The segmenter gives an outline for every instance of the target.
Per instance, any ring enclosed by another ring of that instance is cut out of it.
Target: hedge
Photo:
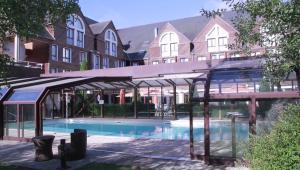
[[[273,129],[270,133],[263,136],[254,136],[250,138],[249,144],[250,148],[248,152],[246,152],[245,157],[249,164],[251,169],[258,170],[262,169],[267,170],[295,169],[300,169],[300,106],[296,105],[290,105],[280,116],[279,121],[275,125]]]

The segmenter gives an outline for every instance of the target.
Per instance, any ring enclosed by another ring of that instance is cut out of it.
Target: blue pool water
[[[60,132],[67,133],[71,133],[74,129],[79,128],[86,129],[89,135],[119,136],[136,138],[137,139],[161,139],[184,140],[189,140],[189,127],[175,127],[168,123],[144,123],[120,122],[114,121],[108,122],[82,121],[78,121],[44,121],[44,131]],[[227,140],[231,140],[232,135],[231,130],[231,126],[230,122],[210,122],[210,137],[211,141]],[[236,136],[238,140],[244,140],[248,138],[248,123],[236,123]],[[194,140],[203,140],[204,137],[203,132],[203,128],[194,128]]]

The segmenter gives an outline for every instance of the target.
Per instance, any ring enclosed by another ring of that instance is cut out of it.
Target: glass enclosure
[[[8,137],[23,138],[31,138],[35,136],[35,109],[34,104],[8,104],[4,106],[4,136]]]

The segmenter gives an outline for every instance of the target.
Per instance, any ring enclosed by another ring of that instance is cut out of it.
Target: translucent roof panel
[[[8,88],[0,88],[0,101],[4,95],[5,95],[8,90]]]
[[[42,91],[43,90],[18,90],[14,91],[7,101],[11,101],[9,102],[16,101],[36,101],[40,95]]]

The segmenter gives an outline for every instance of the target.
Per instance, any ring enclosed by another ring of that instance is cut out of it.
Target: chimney
[[[158,28],[156,26],[154,29],[154,37],[156,38],[158,34]]]

